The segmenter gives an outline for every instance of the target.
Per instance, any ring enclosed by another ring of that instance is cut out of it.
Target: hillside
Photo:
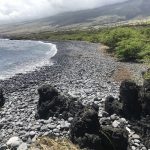
[[[128,1],[121,3],[105,6],[93,9],[86,10],[69,13],[65,13],[55,16],[45,19],[45,21],[47,21],[51,24],[55,25],[59,25],[63,26],[73,24],[89,22],[93,21],[97,19],[98,21],[98,17],[102,17],[107,16],[107,17],[111,16],[118,17],[118,19],[117,21],[133,19],[140,16],[141,17],[145,17],[150,16],[150,11],[149,7],[150,5],[150,1],[146,0],[131,0],[133,1]]]
[[[18,34],[22,33],[26,33],[44,31],[67,30],[76,28],[77,29],[82,29],[91,27],[95,27],[97,28],[100,26],[106,25],[110,24],[109,25],[120,22],[121,23],[128,23],[128,21],[141,20],[145,19],[148,20],[150,19],[150,8],[149,10],[150,5],[150,1],[148,0],[131,0],[124,2],[105,6],[97,8],[73,12],[68,12],[45,18],[33,21],[30,21],[18,23],[11,25],[0,26],[0,30],[1,34],[7,34],[18,33]]]

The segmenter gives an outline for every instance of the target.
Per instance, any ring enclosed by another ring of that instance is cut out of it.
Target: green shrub
[[[134,61],[138,59],[139,57],[139,51],[140,53],[143,48],[144,43],[140,40],[139,39],[129,38],[131,39],[123,40],[117,44],[117,47],[115,48],[116,54],[119,59],[124,60]]]
[[[90,42],[95,43],[99,43],[100,41],[99,36],[97,35],[95,35],[90,38]]]
[[[132,38],[140,38],[141,36],[141,34],[137,31],[133,29],[129,28],[125,27],[127,28],[117,28],[113,29],[108,32],[104,33],[101,39],[103,43],[109,46],[111,50],[114,50],[118,43],[119,42],[124,41],[122,40],[126,40]]]
[[[141,49],[143,50],[139,53],[139,57],[145,62],[146,62],[150,63],[150,44],[148,44],[143,48],[145,49]]]
[[[147,38],[150,38],[150,28],[144,28],[141,30],[141,34],[145,35]]]

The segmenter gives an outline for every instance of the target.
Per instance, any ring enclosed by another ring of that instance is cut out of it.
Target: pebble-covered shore
[[[37,103],[39,98],[37,91],[38,87],[46,83],[50,84],[56,87],[59,91],[64,93],[66,95],[71,95],[72,97],[76,97],[80,99],[84,105],[91,103],[95,103],[99,105],[99,113],[100,123],[103,123],[105,121],[110,124],[115,128],[122,127],[127,129],[129,133],[130,148],[133,150],[148,150],[142,143],[140,138],[137,134],[130,130],[130,126],[128,123],[128,121],[115,115],[108,117],[107,113],[104,110],[104,104],[105,98],[109,95],[116,97],[118,97],[119,87],[119,83],[114,80],[113,77],[114,72],[121,66],[125,67],[129,70],[131,70],[134,75],[139,77],[140,73],[145,68],[137,64],[127,64],[118,62],[114,59],[108,56],[101,51],[101,44],[93,44],[85,42],[67,41],[69,42],[52,42],[57,45],[58,51],[56,55],[53,59],[54,66],[46,66],[42,68],[32,72],[24,74],[19,74],[7,80],[0,81],[0,85],[5,91],[6,102],[4,106],[0,111],[0,149],[4,149],[8,140],[12,137],[16,136],[20,138],[23,143],[27,145],[31,144],[38,136],[46,135],[67,136],[69,131],[69,127],[70,123],[73,118],[70,118],[66,121],[61,118],[61,113],[59,118],[52,117],[47,120],[35,120],[35,114],[37,110]]]

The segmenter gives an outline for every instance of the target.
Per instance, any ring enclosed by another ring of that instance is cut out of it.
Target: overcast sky
[[[0,22],[12,21],[17,20],[23,20],[32,19],[50,16],[63,12],[68,11],[82,10],[84,9],[93,8],[108,4],[125,1],[126,0],[0,0]]]

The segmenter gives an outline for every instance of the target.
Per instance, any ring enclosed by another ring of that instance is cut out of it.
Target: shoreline
[[[24,65],[22,64],[21,68],[20,65],[16,66],[11,66],[13,67],[13,71],[6,69],[7,70],[6,73],[4,68],[2,71],[2,73],[0,77],[0,80],[9,80],[9,79],[14,77],[18,75],[19,74],[27,74],[31,72],[33,72],[37,70],[40,70],[42,67],[49,66],[53,65],[53,61],[52,63],[51,58],[53,58],[57,53],[57,49],[56,45],[47,41],[41,41],[25,40],[21,40],[22,43],[27,45],[31,43],[31,44],[35,45],[35,47],[39,46],[43,46],[45,48],[45,52],[43,49],[43,55],[45,55],[45,57],[41,57],[37,56],[38,57],[33,59],[33,62],[30,63],[24,62]],[[0,40],[5,41],[5,40],[11,43],[12,40],[8,39],[0,39]],[[16,44],[18,44],[18,40],[14,40],[13,40],[15,45]],[[24,47],[27,49],[30,49],[30,47],[26,46],[28,47]],[[38,58],[39,61],[35,60]],[[15,62],[11,61],[13,62],[11,63],[17,63]],[[15,42],[17,41],[17,43]],[[30,53],[29,51],[28,53]],[[34,48],[33,49],[34,51]]]
[[[23,141],[29,144],[32,140],[31,137],[39,136],[43,135],[68,136],[68,131],[61,131],[60,125],[65,121],[60,118],[53,117],[48,120],[35,120],[35,114],[37,110],[38,95],[37,92],[38,87],[44,84],[50,84],[56,87],[58,90],[66,95],[70,95],[79,99],[85,105],[89,103],[97,103],[100,109],[99,114],[100,119],[104,111],[104,103],[105,97],[111,95],[118,98],[119,82],[115,82],[112,77],[114,73],[122,63],[116,61],[112,58],[101,53],[99,51],[100,44],[96,44],[85,42],[70,41],[64,42],[52,42],[57,45],[58,52],[52,59],[55,65],[43,67],[39,70],[34,71],[26,74],[19,74],[9,79],[0,82],[0,86],[5,90],[6,103],[0,112],[1,121],[4,125],[1,130],[0,143],[5,144],[7,140],[11,137],[16,135],[20,137]],[[130,69],[135,68],[134,64],[127,65]],[[142,70],[144,68],[140,68],[138,71]],[[98,97],[98,100],[94,99]]]

